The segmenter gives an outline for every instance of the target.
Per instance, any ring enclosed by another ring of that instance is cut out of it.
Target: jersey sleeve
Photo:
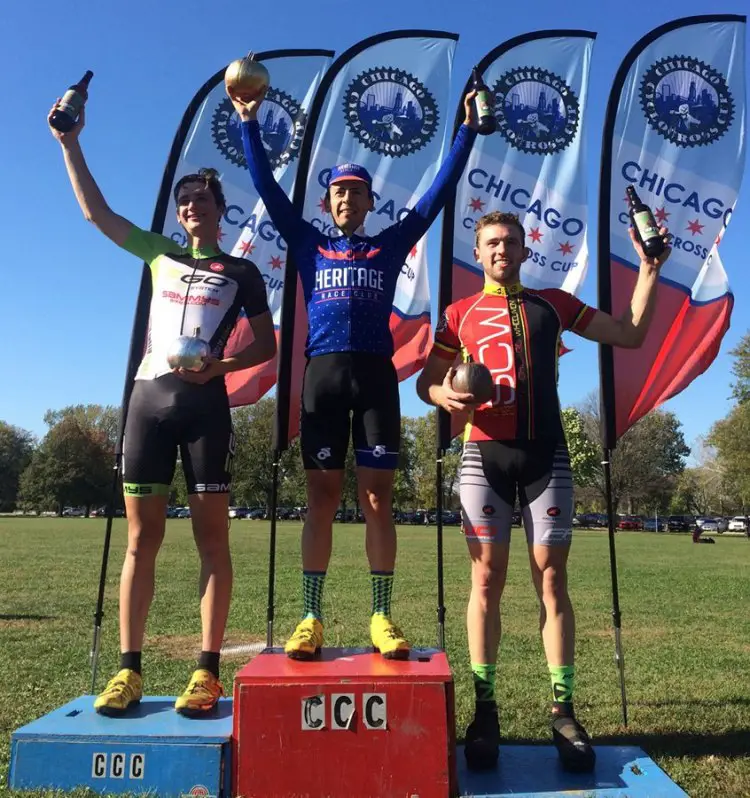
[[[558,289],[549,289],[545,297],[552,302],[560,318],[563,329],[581,333],[587,328],[596,313],[596,309],[589,306],[568,292]]]
[[[255,121],[248,121],[241,124],[243,146],[245,157],[254,186],[262,200],[275,227],[290,247],[295,248],[301,244],[304,237],[313,229],[294,208],[289,198],[274,177],[261,137],[259,123]]]
[[[457,355],[461,350],[461,343],[458,334],[458,329],[460,321],[458,309],[455,305],[450,305],[444,311],[436,327],[432,352],[437,356],[443,359],[453,361]]]
[[[242,304],[249,319],[269,311],[267,297],[266,286],[261,274],[256,265],[250,261],[246,261],[245,279],[243,281],[243,291]]]
[[[167,253],[178,254],[183,251],[179,245],[171,239],[159,234],[141,229],[133,225],[122,247],[127,251],[150,264],[159,256]]]

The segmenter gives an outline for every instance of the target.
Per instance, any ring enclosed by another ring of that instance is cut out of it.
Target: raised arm
[[[257,111],[264,97],[245,103],[235,97],[230,97],[236,111],[240,117],[244,152],[250,174],[254,185],[265,205],[274,226],[290,246],[298,243],[300,235],[304,233],[308,226],[294,208],[293,204],[275,179],[264,148],[257,119]]]
[[[419,199],[415,206],[397,227],[413,244],[422,237],[444,206],[450,192],[457,184],[468,160],[476,135],[478,125],[473,100],[476,95],[476,91],[470,91],[464,98],[465,119],[459,129],[450,151],[441,166],[432,184],[425,194]]]
[[[665,251],[657,258],[650,258],[645,255],[632,229],[628,228],[634,248],[640,259],[639,274],[629,307],[619,319],[602,311],[597,311],[584,331],[578,333],[583,337],[599,343],[628,348],[639,348],[644,341],[653,315],[656,299],[656,292],[660,269],[671,253],[668,228],[661,228],[659,232],[665,242]]]
[[[92,223],[118,246],[123,247],[134,224],[112,211],[104,198],[87,165],[80,145],[79,136],[85,124],[85,109],[82,109],[77,123],[69,132],[63,133],[50,126],[50,130],[61,146],[67,172],[77,200],[85,218]],[[48,116],[48,121],[54,110],[54,105]]]

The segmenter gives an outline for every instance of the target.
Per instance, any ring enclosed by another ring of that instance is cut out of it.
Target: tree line
[[[613,499],[617,511],[637,514],[670,513],[732,515],[746,512],[750,501],[750,332],[733,351],[735,383],[731,387],[734,404],[727,417],[714,424],[708,435],[693,447],[694,466],[686,467],[685,459],[690,453],[677,418],[671,411],[655,410],[639,421],[618,442],[611,459]],[[114,406],[77,405],[48,411],[43,419],[49,430],[38,440],[29,432],[0,420],[0,512],[25,511],[61,511],[67,506],[90,508],[104,506],[110,499],[120,410]],[[266,397],[254,405],[232,410],[236,442],[232,503],[240,506],[269,507],[274,453],[271,448],[275,400]],[[594,394],[575,407],[563,408],[562,417],[568,443],[579,511],[601,511],[606,508],[599,430],[599,401]],[[436,414],[434,410],[424,416],[402,418],[402,449],[394,486],[394,505],[399,509],[435,508]],[[298,438],[279,458],[279,506],[302,506],[306,501]],[[445,507],[457,509],[461,440],[456,437],[443,458]],[[358,506],[353,452],[347,459],[343,503],[346,508]],[[178,463],[170,499],[171,504],[187,505],[183,476]]]

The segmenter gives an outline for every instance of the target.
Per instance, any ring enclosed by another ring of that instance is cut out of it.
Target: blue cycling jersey
[[[451,149],[430,188],[403,219],[374,236],[328,236],[303,219],[294,209],[290,200],[274,179],[261,138],[257,121],[242,122],[242,135],[245,154],[253,182],[277,230],[285,240],[295,260],[302,284],[308,315],[307,358],[337,352],[363,352],[393,356],[393,341],[389,326],[397,280],[409,252],[425,233],[440,211],[464,169],[476,134],[470,127],[461,126]]]

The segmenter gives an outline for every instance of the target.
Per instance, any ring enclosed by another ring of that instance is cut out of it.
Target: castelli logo
[[[224,265],[218,262],[214,262],[209,265],[210,270],[214,271],[215,272],[220,272],[224,271]]]
[[[559,507],[550,507],[547,511],[547,515],[552,517],[556,517],[560,515],[561,511]]]

